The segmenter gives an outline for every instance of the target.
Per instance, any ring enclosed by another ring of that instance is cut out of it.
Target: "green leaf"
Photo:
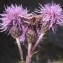
[[[26,63],[24,61],[20,61],[19,63]]]
[[[40,50],[39,51],[35,51],[33,54],[33,55],[39,52]]]

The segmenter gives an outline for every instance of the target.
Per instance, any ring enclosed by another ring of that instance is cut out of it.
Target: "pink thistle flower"
[[[61,26],[63,25],[63,11],[60,5],[58,4],[53,3],[51,4],[45,4],[43,7],[40,3],[40,8],[39,6],[40,10],[36,10],[36,12],[40,13],[42,16],[41,24],[42,22],[43,24],[41,25],[45,26],[43,25],[50,26],[47,28],[52,29],[53,32],[56,32],[58,25]]]
[[[21,36],[20,37],[20,41],[23,42],[24,42],[25,38],[25,34],[27,29],[27,25],[26,28],[24,24],[25,18],[27,18],[32,14],[28,14],[28,12],[27,7],[25,10],[22,6],[21,4],[21,6],[19,5],[20,6],[15,5],[14,7],[13,3],[11,6],[6,6],[8,7],[4,9],[6,10],[1,14],[0,15],[1,16],[3,17],[1,18],[0,19],[1,21],[2,19],[2,23],[0,23],[0,28],[1,32],[5,32],[3,31],[8,32],[9,32],[8,35],[10,33],[10,29],[14,26],[16,26],[23,31]]]
[[[22,19],[28,17],[29,16],[27,8],[25,10],[22,6],[21,4],[21,6],[19,5],[20,6],[14,5],[16,6],[12,5],[11,6],[7,6],[7,9],[6,7],[4,13],[0,14],[2,17],[3,18],[0,18],[1,21],[2,19],[2,23],[0,23],[1,28],[1,32],[5,31],[9,31],[10,28],[14,25],[18,26],[21,30],[21,25],[24,19]],[[21,18],[21,17],[22,17],[22,18]]]

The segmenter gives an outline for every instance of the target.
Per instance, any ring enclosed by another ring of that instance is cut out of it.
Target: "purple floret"
[[[22,5],[17,6],[16,4],[15,7],[12,3],[11,6],[6,6],[8,7],[4,9],[6,10],[1,14],[0,15],[1,16],[3,17],[1,18],[0,19],[1,20],[3,21],[0,23],[0,28],[1,32],[5,32],[4,31],[9,33],[9,29],[10,30],[13,25],[14,27],[14,25],[19,27],[20,30],[21,28],[23,32],[20,39],[22,41],[24,41],[25,35],[25,31],[27,31],[23,29],[23,25],[24,27],[23,23],[26,17],[27,18],[31,15],[29,14],[28,13],[27,7],[25,10],[22,6]]]
[[[48,28],[53,30],[51,31],[55,32],[57,29],[58,25],[61,26],[63,25],[63,11],[60,5],[59,4],[51,3],[53,4],[48,3],[50,4],[45,4],[43,7],[40,3],[40,8],[39,6],[40,10],[37,10],[36,8],[35,12],[37,12],[41,14],[42,15],[42,19],[41,22],[44,27],[44,25],[49,26]]]
[[[23,33],[22,34],[20,37],[20,40],[22,44],[25,40],[25,35],[28,28],[29,27],[22,26]]]
[[[7,29],[12,27],[10,26],[17,25],[20,27],[23,20],[22,18],[21,20],[21,16],[24,17],[28,17],[28,13],[27,15],[28,11],[26,7],[26,9],[23,9],[22,5],[20,6],[14,5],[16,6],[12,5],[8,7],[8,5],[6,9],[5,7],[5,10],[3,14],[0,14],[2,17],[3,18],[0,18],[1,21],[2,19],[2,23],[0,23],[2,31],[2,32],[7,30],[9,30]]]

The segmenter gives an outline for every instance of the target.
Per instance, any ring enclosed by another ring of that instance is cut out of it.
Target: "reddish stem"
[[[23,57],[23,55],[21,45],[18,37],[17,39],[16,37],[17,45],[19,49],[20,56],[22,61],[24,60]]]
[[[32,43],[28,43],[28,55],[29,55],[31,51]]]
[[[26,58],[26,63],[30,63],[31,61],[32,56],[35,49],[38,44],[42,38],[44,34],[41,34],[38,39],[34,46],[33,45],[32,51],[31,49],[30,52],[28,48],[28,53],[29,53],[27,57]]]
[[[26,63],[30,63],[31,61],[31,56],[30,52],[31,52],[32,43],[28,43],[28,54],[26,58]]]
[[[30,53],[26,58],[26,63],[30,63],[31,61],[31,57],[32,57]]]
[[[32,55],[34,51],[38,44],[42,38],[44,34],[41,34],[38,39],[34,46],[33,47],[31,51],[31,53]]]

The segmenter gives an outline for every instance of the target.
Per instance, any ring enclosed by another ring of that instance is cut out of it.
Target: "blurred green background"
[[[59,63],[63,62],[63,27],[58,27],[56,34],[52,34],[54,33],[51,31],[47,32],[44,37],[43,41],[41,42],[40,43],[36,49],[35,51],[41,50],[39,52],[33,55],[32,59],[32,63],[48,63],[55,62],[53,63],[58,62]],[[7,34],[6,34],[3,32],[4,33],[0,33],[0,63],[17,63],[21,60],[20,59],[18,48],[16,42],[15,44],[16,41],[9,35],[8,37]],[[24,8],[27,7],[29,11],[30,9],[30,12],[34,12],[33,11],[36,7],[37,9],[40,2],[43,6],[43,4],[52,2],[52,0],[1,0],[0,3],[0,12],[1,14],[4,10],[4,4],[5,6],[8,5],[10,6],[12,2],[12,4],[18,4],[16,5],[22,4]],[[25,46],[23,45],[22,45],[24,56],[24,60],[26,58],[25,55],[27,55],[27,51],[26,53],[27,50]],[[63,0],[54,0],[55,3],[59,3],[62,7],[63,9]]]

